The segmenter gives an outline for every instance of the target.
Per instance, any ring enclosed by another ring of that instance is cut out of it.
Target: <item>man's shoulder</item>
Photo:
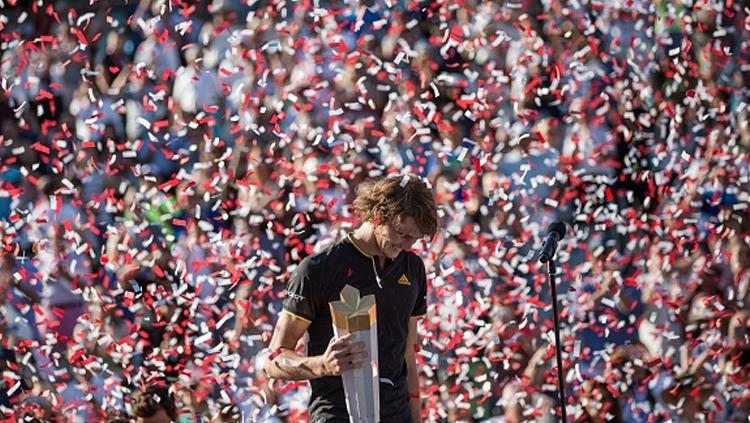
[[[304,266],[309,270],[316,269],[321,267],[330,268],[330,266],[341,265],[344,261],[348,252],[344,240],[339,240],[333,242],[319,251],[305,258],[300,262],[300,266]]]
[[[423,259],[417,254],[412,251],[407,251],[403,253],[406,255],[406,260],[407,264],[411,265],[415,265],[423,270],[425,266]]]

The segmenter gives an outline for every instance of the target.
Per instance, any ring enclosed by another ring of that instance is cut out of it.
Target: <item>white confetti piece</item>
[[[197,345],[203,344],[206,343],[211,340],[212,335],[210,334],[212,333],[207,333],[195,339],[194,344]]]
[[[229,312],[231,313],[228,313],[217,322],[216,327],[217,330],[221,328],[225,323],[235,315],[234,312]]]
[[[7,391],[7,395],[10,397],[12,397],[15,393],[21,386],[21,381],[19,380]]]

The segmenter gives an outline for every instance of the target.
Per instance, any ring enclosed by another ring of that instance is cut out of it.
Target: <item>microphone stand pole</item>
[[[561,351],[561,347],[557,305],[556,280],[556,267],[554,258],[550,258],[547,262],[549,283],[552,295],[553,315],[556,355],[558,374],[559,395],[561,411],[561,421],[564,423],[567,421],[565,393],[564,388],[564,376]]]

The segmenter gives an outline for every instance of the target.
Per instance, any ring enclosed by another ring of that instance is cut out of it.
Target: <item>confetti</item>
[[[12,407],[0,408],[4,418],[18,420],[31,391],[78,419],[102,420],[111,409],[126,412],[132,393],[151,381],[165,379],[186,389],[213,421],[228,404],[249,410],[279,397],[265,408],[290,421],[309,421],[307,382],[268,383],[256,375],[252,358],[270,342],[287,280],[299,261],[342,238],[361,223],[350,207],[358,183],[367,176],[415,173],[435,189],[441,222],[437,237],[417,243],[428,280],[428,312],[419,325],[421,343],[416,354],[422,382],[419,392],[425,421],[492,419],[519,408],[508,420],[526,420],[554,412],[557,386],[549,288],[543,266],[532,261],[550,221],[564,221],[574,229],[557,250],[561,336],[570,421],[613,416],[611,409],[590,417],[583,401],[617,398],[633,422],[679,419],[640,400],[656,381],[688,378],[689,361],[709,350],[705,365],[720,382],[707,397],[704,421],[727,421],[748,385],[718,364],[740,359],[729,336],[728,319],[748,307],[748,197],[750,129],[747,105],[749,9],[732,1],[704,16],[705,5],[648,8],[637,2],[542,2],[530,9],[519,2],[435,2],[424,7],[388,1],[368,7],[304,8],[291,2],[261,9],[220,5],[196,16],[196,6],[177,1],[141,8],[122,21],[112,9],[81,3],[60,16],[55,3],[5,11],[0,18],[4,54],[0,82],[7,111],[0,145],[0,219],[3,340],[9,356],[0,366]],[[77,386],[66,365],[102,381],[96,394],[71,393]],[[666,386],[678,405],[704,393],[697,384],[683,387]],[[28,374],[39,374],[30,387],[18,382]],[[648,368],[648,377],[629,371],[636,366]],[[376,278],[376,285],[387,291],[388,278]]]

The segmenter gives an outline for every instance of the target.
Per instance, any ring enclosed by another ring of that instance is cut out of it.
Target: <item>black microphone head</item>
[[[549,226],[548,233],[556,233],[559,235],[559,239],[563,239],[564,238],[567,231],[567,227],[566,226],[563,222],[558,221]]]

